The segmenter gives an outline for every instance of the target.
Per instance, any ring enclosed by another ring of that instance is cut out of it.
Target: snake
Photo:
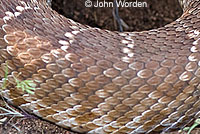
[[[121,32],[105,30],[81,24],[65,17],[59,14],[48,6],[44,0],[0,0],[0,84],[2,88],[6,81],[6,87],[1,90],[1,95],[10,103],[45,120],[55,123],[57,125],[76,132],[92,134],[142,134],[166,132],[179,128],[183,128],[187,124],[199,117],[200,109],[200,4],[200,0],[179,0],[183,10],[183,14],[176,20],[160,28],[147,31],[135,32]],[[30,92],[18,85],[20,81],[32,81],[35,89]]]

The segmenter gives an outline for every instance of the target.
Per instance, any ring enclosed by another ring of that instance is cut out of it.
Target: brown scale
[[[199,47],[199,42],[200,2],[195,0],[180,1],[183,7],[184,13],[179,19],[161,28],[140,32],[131,32],[121,33],[89,27],[75,22],[60,15],[51,9],[41,0],[37,2],[28,0],[21,2],[18,0],[0,0],[0,62],[1,66],[0,69],[1,86],[7,65],[8,69],[8,80],[9,84],[8,89],[2,91],[3,96],[9,100],[15,105],[63,127],[71,129],[78,132],[86,132],[95,134],[154,133],[160,131],[167,131],[174,128],[180,128],[199,116],[199,109],[200,103],[199,99],[200,71],[199,62],[200,58]],[[33,80],[36,86],[33,94],[29,94],[15,87],[16,83],[14,78],[21,80]]]

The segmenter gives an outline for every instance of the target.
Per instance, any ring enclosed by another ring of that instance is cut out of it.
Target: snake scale
[[[11,103],[27,111],[63,127],[82,133],[99,134],[137,134],[146,133],[165,132],[169,130],[183,127],[194,119],[199,117],[200,103],[200,29],[200,0],[180,0],[184,12],[182,16],[173,22],[163,27],[147,31],[137,32],[124,32],[122,33],[99,29],[80,24],[62,16],[47,6],[43,0],[0,0],[0,69],[1,87],[5,79],[5,73],[8,72],[7,81],[8,85],[6,89],[1,90],[1,94]],[[32,80],[35,84],[35,89],[32,94],[17,88],[15,79],[22,80]]]

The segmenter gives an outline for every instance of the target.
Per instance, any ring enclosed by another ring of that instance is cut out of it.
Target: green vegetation
[[[200,126],[200,119],[196,119],[194,123],[191,127],[186,127],[182,130],[187,131],[187,134],[191,134],[192,130],[198,126],[199,124]]]
[[[25,91],[30,94],[31,94],[35,93],[33,91],[35,90],[35,86],[36,86],[34,82],[31,80],[24,80],[22,81],[18,80],[15,76],[14,78],[16,83],[17,83],[16,87],[18,88],[16,89],[20,89],[24,92]],[[5,76],[4,77],[2,89],[6,89],[8,85],[7,86],[8,74],[8,68],[6,65],[5,72]],[[19,74],[20,76],[20,73]]]
[[[11,125],[13,127],[20,133],[20,130],[17,126],[16,128],[16,124],[13,124],[9,122],[14,118],[17,117],[21,118],[28,117],[27,115],[22,114],[14,109],[8,105],[8,104],[4,99],[1,93],[0,94],[0,95],[4,103],[4,107],[0,107],[0,109],[2,113],[0,113],[0,117],[2,116],[4,118],[0,118],[0,126],[2,124],[6,124],[4,123]],[[34,94],[35,86],[36,86],[34,82],[31,80],[25,80],[21,81],[17,79],[17,77],[14,77],[16,84],[16,88],[23,91],[24,92],[26,92],[30,94]],[[5,70],[5,74],[3,80],[3,84],[1,88],[0,89],[1,90],[3,90],[7,88],[9,84],[7,83],[8,81],[8,67],[6,64]],[[8,117],[9,116],[12,118],[8,119]],[[18,77],[19,75],[20,75],[19,73]]]
[[[30,94],[34,94],[33,90],[35,90],[34,86],[35,88],[35,84],[32,80],[28,80],[20,81],[19,80],[15,78],[15,80],[17,84],[16,88],[17,86],[17,88],[23,90],[21,91],[25,91]]]

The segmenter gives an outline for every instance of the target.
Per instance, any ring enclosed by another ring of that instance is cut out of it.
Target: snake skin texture
[[[11,103],[46,120],[53,122],[58,125],[80,133],[101,134],[135,134],[163,132],[173,129],[182,127],[190,122],[194,119],[199,117],[200,103],[200,29],[200,0],[179,0],[182,4],[184,12],[182,16],[175,21],[163,27],[147,31],[137,32],[126,32],[122,33],[94,28],[77,23],[60,15],[49,7],[44,1],[32,0],[0,0],[0,72],[1,86],[5,80],[6,66],[8,69],[8,85],[5,90],[1,90],[2,95]],[[26,80],[33,80],[36,85],[33,95],[28,93],[16,87],[16,77],[19,81]]]

